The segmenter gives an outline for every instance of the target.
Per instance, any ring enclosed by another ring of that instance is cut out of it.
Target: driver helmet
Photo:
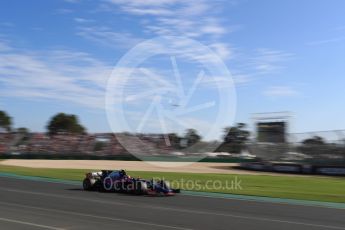
[[[121,177],[126,176],[126,174],[125,170],[121,169],[119,172],[120,176],[123,176]]]

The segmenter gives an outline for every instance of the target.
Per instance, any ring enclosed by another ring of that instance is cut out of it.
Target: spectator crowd
[[[70,134],[49,135],[45,133],[32,133],[24,135],[16,133],[0,133],[0,154],[14,154],[65,154],[88,155],[97,155],[101,156],[114,155],[121,155],[128,154],[128,146],[130,146],[130,151],[140,151],[144,145],[146,153],[150,153],[150,149],[153,152],[157,152],[157,148],[163,154],[173,150],[173,148],[166,143],[163,135],[146,135],[135,135],[122,133],[118,134],[104,133],[76,135]]]

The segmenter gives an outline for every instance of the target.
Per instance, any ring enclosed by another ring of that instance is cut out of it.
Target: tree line
[[[226,152],[239,153],[245,149],[246,149],[246,144],[249,140],[250,136],[250,133],[247,129],[247,125],[244,123],[239,123],[231,127],[224,128],[223,133],[224,133],[222,143],[216,151],[221,152]],[[51,118],[46,127],[48,135],[67,134],[86,134],[86,128],[80,124],[79,120],[77,116],[72,114],[58,113]],[[186,146],[190,146],[198,142],[202,141],[202,136],[194,129],[187,129],[184,135],[180,137],[177,133],[172,133],[168,134],[170,142],[173,147],[180,147],[181,143]],[[13,122],[11,117],[4,111],[0,111],[0,127],[8,132],[13,132],[26,134],[30,133],[28,129],[24,127],[13,129]],[[302,142],[304,146],[322,145],[326,144],[325,140],[321,137],[317,136],[313,136],[315,137],[305,139]]]
[[[60,133],[77,134],[84,134],[86,133],[86,129],[80,124],[78,119],[76,115],[71,115],[63,113],[58,113],[50,119],[46,128],[49,135],[55,135]],[[22,127],[15,129],[13,127],[13,122],[11,117],[4,111],[0,111],[0,127],[8,132],[25,133],[30,133],[29,129]]]
[[[81,125],[77,116],[72,114],[58,113],[51,118],[48,123],[46,127],[48,135],[67,134],[86,134],[86,128],[82,125]],[[239,152],[245,147],[245,143],[248,139],[250,135],[249,131],[245,130],[247,124],[240,123],[233,127],[228,127],[224,129],[223,145],[220,146],[219,151],[231,150],[233,152]],[[193,145],[198,142],[202,141],[202,136],[194,129],[187,129],[184,135],[180,136],[175,133],[171,133],[167,134],[169,138],[172,147],[181,147],[182,145],[185,147]],[[4,129],[8,132],[14,132],[18,133],[27,134],[30,132],[27,128],[21,127],[22,128],[13,129],[12,118],[4,111],[0,111],[0,128]]]

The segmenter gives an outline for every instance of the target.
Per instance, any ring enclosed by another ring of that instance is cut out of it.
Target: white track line
[[[202,215],[211,215],[242,219],[259,221],[268,222],[283,223],[288,224],[305,226],[321,228],[322,229],[328,228],[329,229],[338,229],[345,230],[345,227],[317,224],[302,222],[277,219],[258,217],[239,215],[224,213],[220,213],[204,211],[192,210],[164,207],[157,207],[150,205],[143,204],[143,205],[138,207],[145,208],[145,207],[153,209],[168,211],[178,212],[183,213],[188,213]],[[56,195],[36,192],[32,192],[20,190],[10,189],[4,189],[0,188],[0,190],[22,193],[55,197],[71,199],[80,200],[84,200],[83,198],[79,198],[68,196]],[[129,206],[133,206],[137,207],[139,206],[126,203],[114,202],[99,200],[85,199],[91,202],[113,204],[118,205]],[[172,228],[179,229],[185,229],[187,228],[182,228],[171,226]],[[6,204],[12,204],[5,202],[0,202]]]
[[[149,226],[158,227],[165,229],[189,230],[193,230],[193,229],[181,227],[166,225],[164,225],[152,223],[127,219],[121,218],[117,218],[101,216],[94,215],[83,213],[68,211],[59,210],[46,208],[39,207],[27,205],[13,204],[14,203],[2,202],[0,200],[0,204],[17,207],[26,208],[44,211],[64,214],[77,216],[84,217],[99,219],[123,222],[132,224],[145,225]]]
[[[31,226],[45,229],[58,230],[63,230],[63,228],[59,228],[51,226],[38,224],[17,220],[5,218],[0,217],[0,221],[11,222],[9,223],[14,223],[18,224]]]

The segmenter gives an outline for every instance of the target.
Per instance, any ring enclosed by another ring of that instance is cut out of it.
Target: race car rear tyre
[[[92,186],[90,180],[87,178],[86,177],[83,181],[83,189],[87,191],[91,191],[92,190]]]
[[[114,188],[115,192],[123,192],[124,188],[123,190],[124,187],[124,184],[121,182],[115,182],[114,184]]]

